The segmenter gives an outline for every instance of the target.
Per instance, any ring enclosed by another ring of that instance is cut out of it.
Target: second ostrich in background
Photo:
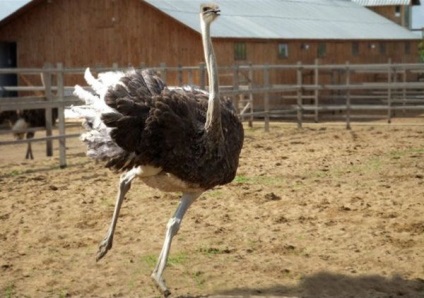
[[[12,130],[14,134],[17,139],[23,139],[26,135],[26,139],[30,139],[34,138],[35,132],[33,131],[25,132],[28,128],[45,127],[46,125],[46,115],[44,109],[34,109],[30,110],[16,111],[17,118],[15,116],[13,121],[17,121],[12,124]],[[33,155],[32,150],[31,142],[28,142],[27,150],[26,155],[26,159],[34,159]],[[58,116],[58,108],[52,110],[52,116],[51,123],[54,124]]]
[[[112,72],[100,74],[96,80],[87,69],[85,78],[99,96],[95,96],[76,85],[75,94],[86,100],[87,106],[76,110],[86,117],[86,127],[90,130],[81,137],[88,145],[88,155],[94,158],[107,161],[106,166],[118,172],[122,172],[112,222],[104,239],[100,243],[97,260],[101,259],[112,247],[114,233],[121,206],[134,178],[138,177],[147,185],[165,192],[182,192],[180,203],[174,215],[168,222],[164,244],[152,276],[156,284],[166,297],[170,293],[162,277],[167,262],[172,240],[178,231],[184,215],[190,206],[203,192],[216,186],[226,184],[232,181],[236,174],[244,137],[243,128],[230,101],[219,97],[217,66],[210,36],[210,25],[220,13],[218,6],[211,4],[201,6],[200,14],[203,46],[209,79],[209,93],[191,88],[167,88],[164,82],[151,71]]]

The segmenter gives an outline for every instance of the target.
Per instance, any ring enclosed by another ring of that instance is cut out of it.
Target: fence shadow
[[[294,287],[276,284],[277,285],[266,288],[257,288],[253,286],[250,288],[239,288],[222,291],[214,295],[220,295],[240,297],[278,297],[280,296],[310,298],[388,298],[400,297],[415,298],[420,298],[424,297],[424,279],[407,280],[399,276],[388,278],[377,275],[372,275],[350,276],[325,272],[321,272],[313,275],[307,276]]]

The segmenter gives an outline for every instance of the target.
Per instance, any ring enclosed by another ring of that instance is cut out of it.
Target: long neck
[[[208,133],[220,138],[222,134],[221,119],[220,101],[219,90],[219,86],[216,60],[212,44],[210,33],[210,25],[205,23],[202,19],[201,24],[202,38],[203,45],[206,65],[207,66],[209,86],[209,91],[208,108],[206,118],[205,128]]]

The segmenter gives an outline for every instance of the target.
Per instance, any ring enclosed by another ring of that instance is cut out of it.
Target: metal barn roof
[[[364,0],[236,0],[211,0],[219,3],[221,10],[221,15],[212,28],[212,36],[224,38],[282,39],[323,39],[346,40],[376,39],[387,40],[410,40],[419,39],[419,36],[362,6],[351,1],[366,1]],[[194,30],[200,33],[200,27],[198,15],[200,4],[209,0],[143,0],[147,3]],[[19,0],[0,0],[0,23],[10,17],[15,16],[18,12],[29,8],[41,1]],[[385,2],[404,1],[402,0],[386,0]],[[415,3],[420,0],[411,0]],[[382,0],[369,0],[377,2]]]
[[[13,13],[19,9],[23,6],[30,2],[32,0],[1,0],[0,3],[0,20],[2,20]]]
[[[419,5],[421,1],[417,0],[350,0],[361,5],[366,6],[383,6],[402,5]]]
[[[417,39],[417,37],[408,30],[373,12],[368,9],[348,0],[263,0],[259,1],[251,0],[216,0],[221,10],[221,17],[214,23],[211,33],[213,37],[228,38],[282,39],[323,39],[346,40],[376,39],[385,40]],[[198,14],[200,5],[206,0],[144,0],[149,4],[196,31],[200,32],[200,27]]]

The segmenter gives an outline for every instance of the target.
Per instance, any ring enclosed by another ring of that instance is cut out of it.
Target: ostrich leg
[[[121,176],[119,186],[116,202],[111,224],[106,235],[99,245],[99,249],[96,257],[96,261],[98,261],[106,255],[107,251],[112,248],[114,232],[115,230],[121,206],[126,194],[130,190],[132,180],[137,176],[131,170]]]
[[[183,218],[186,212],[191,205],[201,194],[201,193],[183,193],[183,194],[178,207],[173,217],[168,221],[166,234],[164,243],[160,254],[158,260],[157,264],[151,276],[159,288],[163,293],[165,297],[169,296],[170,292],[166,286],[162,276],[166,265],[171,245],[172,239],[177,233],[180,227]]]
[[[27,148],[26,157],[24,158],[29,159],[33,160],[34,159],[32,150],[32,146],[31,142],[28,142]],[[29,140],[33,138],[34,138],[34,133],[29,132],[29,133],[26,134],[26,139]]]
[[[121,206],[126,194],[130,189],[132,180],[137,176],[142,177],[151,176],[155,175],[161,171],[161,169],[148,166],[140,166],[133,169],[125,173],[121,176],[118,191],[116,202],[111,224],[106,235],[99,245],[99,249],[96,257],[96,261],[98,261],[105,256],[108,251],[112,248],[114,232],[115,230]]]
[[[32,149],[31,142],[28,142],[26,156],[25,158],[28,159],[34,160],[32,159],[34,159]]]

